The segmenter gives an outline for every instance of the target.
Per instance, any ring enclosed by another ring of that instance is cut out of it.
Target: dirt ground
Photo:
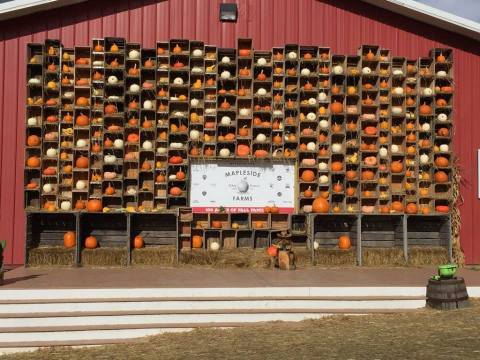
[[[420,360],[463,359],[480,359],[480,300],[474,300],[470,308],[452,311],[440,311],[425,309],[402,314],[355,316],[338,316],[317,320],[310,320],[297,323],[286,323],[278,322],[225,330],[215,329],[202,329],[186,333],[168,334],[150,337],[137,343],[87,348],[55,348],[24,354],[17,354],[4,357],[11,360],[18,359],[52,360],[61,359],[77,360],[94,359],[160,359],[164,360],[177,359],[213,360],[220,359],[242,360],[249,359],[267,360],[292,359],[348,359],[352,360],[367,359],[411,359]]]

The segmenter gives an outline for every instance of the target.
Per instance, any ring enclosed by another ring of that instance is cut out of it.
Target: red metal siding
[[[219,0],[174,0],[164,1],[140,0],[120,1],[96,0],[0,23],[0,102],[1,106],[0,131],[0,237],[7,239],[9,245],[6,254],[6,263],[22,264],[23,260],[24,232],[23,193],[25,66],[25,43],[39,42],[47,38],[59,38],[67,47],[89,44],[92,37],[121,36],[132,42],[140,42],[147,47],[154,47],[155,41],[176,38],[196,39],[224,47],[234,47],[238,37],[252,37],[255,49],[267,49],[287,43],[313,44],[331,47],[335,53],[353,54],[361,43],[376,44],[391,49],[394,55],[412,57],[426,56],[430,48],[442,46],[454,48],[456,87],[456,121],[455,148],[460,160],[464,182],[462,192],[464,203],[461,207],[462,221],[461,241],[468,263],[480,263],[480,241],[474,237],[474,222],[480,220],[480,201],[477,197],[476,149],[480,147],[480,121],[475,120],[475,100],[479,98],[480,70],[480,43],[354,0],[238,0],[239,18],[236,24],[218,22]]]

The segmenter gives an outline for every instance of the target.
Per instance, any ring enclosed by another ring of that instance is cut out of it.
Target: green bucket
[[[446,265],[442,265],[438,266],[438,273],[440,277],[445,278],[452,278],[455,276],[458,266],[455,264],[444,264]]]

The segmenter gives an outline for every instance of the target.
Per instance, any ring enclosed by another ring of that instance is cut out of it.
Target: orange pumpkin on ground
[[[203,242],[203,238],[199,235],[195,235],[193,236],[192,237],[192,248],[202,248]]]
[[[98,244],[98,243],[97,239],[93,236],[88,236],[85,240],[85,248],[89,249],[93,249],[97,248]]]
[[[338,247],[343,250],[347,250],[351,248],[351,241],[349,236],[347,235],[343,235],[339,237],[338,242]]]
[[[63,239],[64,247],[67,248],[72,248],[75,246],[76,242],[75,232],[69,231],[64,234]]]
[[[133,243],[134,248],[136,249],[143,248],[144,246],[144,240],[142,236],[138,235],[136,236],[135,237]]]

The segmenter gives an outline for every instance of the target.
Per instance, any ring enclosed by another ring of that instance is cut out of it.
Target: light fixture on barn
[[[236,22],[238,17],[238,11],[237,4],[235,3],[221,3],[220,6],[219,17],[221,22]]]

